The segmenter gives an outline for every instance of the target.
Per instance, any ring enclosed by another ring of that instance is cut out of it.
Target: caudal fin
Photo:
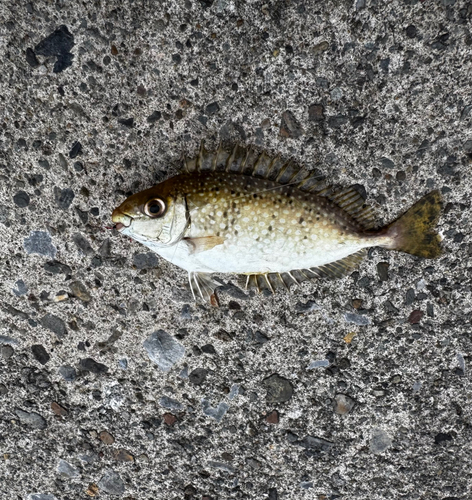
[[[389,248],[397,250],[425,258],[435,258],[441,255],[442,251],[440,243],[441,239],[440,235],[436,232],[435,227],[438,221],[442,205],[442,197],[440,191],[436,190],[426,195],[410,208],[407,212],[394,222],[387,227],[387,234],[392,237],[393,242]]]

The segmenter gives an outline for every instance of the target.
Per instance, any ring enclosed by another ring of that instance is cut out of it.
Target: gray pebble
[[[169,372],[173,365],[179,361],[184,356],[185,352],[184,346],[175,340],[175,338],[163,330],[159,330],[154,332],[144,341],[143,346],[149,357],[163,372]]]
[[[64,338],[67,334],[67,330],[64,321],[60,318],[52,314],[48,313],[41,320],[41,325],[45,328],[55,333],[58,338]]]
[[[206,415],[212,418],[218,422],[220,422],[230,407],[224,402],[220,402],[216,408],[210,406],[209,402],[205,399],[202,399],[202,412]]]
[[[232,400],[237,396],[239,395],[240,386],[237,384],[233,384],[228,395],[228,397],[231,401]]]
[[[375,454],[379,454],[383,452],[392,445],[392,439],[385,431],[379,428],[374,428],[372,431],[370,445],[370,451]]]
[[[154,268],[159,266],[159,260],[157,256],[154,252],[149,252],[147,253],[138,253],[133,256],[133,263],[137,269],[149,269]]]
[[[45,365],[50,359],[50,357],[44,346],[43,346],[39,344],[36,344],[31,346],[31,350],[36,360],[43,365]]]
[[[309,370],[310,370],[321,367],[325,367],[329,366],[330,363],[328,359],[323,359],[321,360],[315,360],[310,362],[306,369]]]
[[[30,413],[18,408],[14,411],[22,423],[36,429],[42,430],[47,427],[47,422],[42,416],[35,412]]]
[[[98,374],[105,373],[109,370],[107,366],[103,364],[98,362],[91,358],[84,358],[86,359],[81,359],[79,362],[79,368],[84,371],[93,373]]]
[[[0,335],[0,344],[5,344],[15,346],[13,345],[18,345],[18,341],[15,339],[11,337],[3,335]]]
[[[371,321],[369,320],[371,319],[365,316],[353,313],[346,313],[345,316],[345,320],[346,322],[355,324],[361,326],[369,325]]]
[[[27,500],[57,500],[57,499],[54,495],[50,494],[33,493],[28,495]]]
[[[108,469],[102,477],[98,483],[99,488],[106,493],[113,495],[122,495],[125,491],[125,485],[123,481],[118,473],[110,469]]]
[[[74,381],[76,379],[77,375],[75,368],[72,367],[67,365],[66,365],[59,367],[58,371],[65,381],[70,382]]]
[[[80,475],[79,470],[64,460],[61,459],[58,464],[57,469],[58,473],[70,478],[76,477]]]
[[[277,374],[274,374],[264,380],[263,383],[267,390],[267,402],[272,403],[280,402],[281,403],[290,400],[293,394],[293,388],[289,380],[282,377]]]
[[[28,290],[28,288],[24,282],[24,281],[20,279],[16,283],[16,288],[11,289],[16,296],[21,296],[26,294]]]
[[[304,448],[314,451],[321,452],[329,452],[333,446],[333,443],[325,439],[307,435],[301,441],[297,443]]]
[[[20,190],[22,191],[18,191],[13,197],[13,200],[16,205],[20,208],[24,208],[28,206],[30,202],[30,198],[27,192]]]
[[[208,372],[206,369],[202,368],[196,368],[190,373],[188,377],[190,382],[196,385],[198,385],[202,384],[205,380],[207,376]]]
[[[209,461],[207,465],[213,468],[227,472],[231,474],[235,472],[235,471],[234,467],[229,464],[223,462],[215,461]]]
[[[55,186],[54,191],[54,195],[57,206],[61,209],[66,210],[69,208],[75,196],[74,192],[69,188],[61,189]]]
[[[54,258],[57,252],[56,247],[52,243],[51,237],[49,233],[45,231],[32,231],[29,237],[25,239],[23,244],[25,249],[28,254],[37,254]]]
[[[75,233],[72,238],[77,248],[86,255],[90,255],[94,253],[94,251],[89,242],[83,235],[79,233]]]
[[[2,358],[6,360],[10,359],[13,355],[14,353],[14,349],[9,345],[2,345],[0,349],[0,353]]]
[[[183,410],[184,406],[178,401],[174,399],[170,398],[166,396],[164,396],[159,399],[159,403],[162,407],[173,410]]]

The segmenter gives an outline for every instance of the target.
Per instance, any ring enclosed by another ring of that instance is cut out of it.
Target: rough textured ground
[[[465,1],[251,1],[223,0],[27,2],[5,0],[0,4],[0,239],[0,345],[0,495],[1,499],[58,500],[119,496],[130,499],[466,499],[472,497],[471,408],[471,252],[472,65],[471,4]],[[358,271],[340,281],[309,283],[271,297],[243,292],[236,278],[225,277],[220,309],[192,303],[184,272],[147,253],[145,248],[108,229],[111,211],[128,195],[177,172],[181,151],[194,152],[202,138],[210,145],[231,138],[290,156],[341,185],[358,184],[385,223],[434,187],[443,192],[446,206],[440,223],[446,253],[434,262],[375,249]]]

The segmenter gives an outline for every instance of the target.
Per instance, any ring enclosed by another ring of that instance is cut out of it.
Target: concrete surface
[[[472,497],[470,244],[472,132],[472,68],[471,3],[464,1],[243,1],[223,0],[31,2],[4,0],[0,6],[0,117],[1,352],[0,361],[0,495],[2,499],[56,500],[96,498],[157,499],[466,499]],[[358,271],[340,281],[309,283],[271,297],[241,292],[238,279],[224,276],[220,310],[191,302],[185,274],[110,229],[110,213],[127,195],[177,172],[181,151],[194,152],[202,138],[212,145],[222,137],[277,151],[325,174],[333,183],[361,185],[384,223],[392,219],[430,189],[439,188],[446,197],[440,227],[444,237],[445,254],[434,262],[374,249]]]

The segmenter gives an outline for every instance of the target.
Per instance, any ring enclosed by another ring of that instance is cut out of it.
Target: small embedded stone
[[[16,205],[21,208],[23,208],[27,207],[30,203],[30,198],[28,194],[24,191],[20,190],[13,196],[13,200]]]
[[[273,410],[265,418],[267,423],[272,424],[278,424],[279,422],[279,414],[277,410]]]
[[[163,420],[165,424],[169,426],[173,426],[177,420],[177,419],[173,414],[169,413],[165,413],[163,416]]]
[[[424,315],[424,312],[420,310],[415,310],[410,313],[408,320],[410,324],[415,324],[419,323]]]
[[[115,441],[114,437],[107,431],[101,431],[98,436],[101,441],[105,444],[108,445],[112,445]]]
[[[51,408],[54,413],[58,416],[66,416],[68,413],[68,411],[63,407],[56,402],[52,402],[51,404]]]
[[[288,138],[297,138],[303,135],[303,129],[296,119],[294,115],[290,110],[286,110],[282,115],[280,127],[280,136]]]
[[[116,461],[123,462],[134,462],[134,457],[127,450],[123,449],[117,449],[112,451],[113,455],[113,456]]]
[[[293,388],[291,382],[287,379],[277,374],[274,374],[264,380],[263,383],[266,387],[267,391],[267,401],[270,403],[285,402],[291,399],[293,392]]]
[[[36,360],[43,365],[45,365],[50,359],[50,357],[43,345],[37,344],[36,344],[31,346],[31,350]]]
[[[334,409],[335,413],[339,415],[344,415],[348,413],[352,410],[355,405],[355,401],[350,397],[343,394],[339,394],[335,396]]]

